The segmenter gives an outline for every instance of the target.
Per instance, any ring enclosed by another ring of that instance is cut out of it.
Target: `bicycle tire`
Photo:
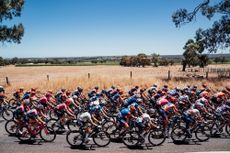
[[[230,136],[230,124],[229,123],[225,125],[225,129],[226,133]]]
[[[22,126],[22,127],[17,128],[17,133],[16,131],[17,138],[21,141],[27,141],[31,139],[31,135],[27,127],[26,126]]]
[[[128,132],[127,132],[123,135],[122,140],[123,144],[128,147],[132,147],[137,146],[140,140],[141,140],[140,137],[139,133],[136,131],[130,131]]]
[[[17,125],[16,121],[12,120],[10,120],[5,123],[5,128],[6,132],[10,135],[12,135],[16,134],[17,129]],[[16,126],[14,127],[13,128],[12,130],[12,125],[13,126]]]
[[[7,109],[3,111],[2,114],[3,119],[7,121],[12,120],[14,117],[13,111],[8,109]]]
[[[110,138],[110,137],[108,133],[104,131],[100,131],[96,133],[93,135],[93,141],[97,146],[101,147],[105,147],[109,145],[111,141]],[[104,143],[101,143],[102,142]]]
[[[195,136],[199,141],[203,142],[209,140],[209,139],[211,135],[211,131],[209,127],[205,125],[206,126],[202,126],[198,127],[196,131],[195,132]]]
[[[178,141],[183,142],[186,140],[187,136],[186,131],[185,133],[185,128],[181,127],[175,126],[171,133],[171,135],[170,135],[172,140],[174,141],[172,142],[180,142]]]
[[[80,132],[80,131],[75,130],[73,131],[69,131],[66,136],[66,140],[69,145],[72,146],[79,146],[83,144],[84,140],[83,136]]]
[[[56,138],[56,133],[52,128],[48,127],[43,127],[45,128],[41,129],[39,134],[42,139],[46,142],[53,142]],[[47,139],[47,135],[52,137],[50,138],[52,139]]]
[[[164,133],[163,129],[155,129],[151,131],[150,132],[148,136],[148,141],[154,146],[158,146],[164,143],[166,139],[166,137]]]

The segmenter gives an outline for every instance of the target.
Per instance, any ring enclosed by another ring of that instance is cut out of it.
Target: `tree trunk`
[[[187,65],[184,61],[182,71],[185,71],[186,67],[186,65]]]

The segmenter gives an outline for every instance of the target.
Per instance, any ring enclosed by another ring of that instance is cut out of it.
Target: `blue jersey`
[[[137,98],[135,97],[131,97],[126,100],[124,105],[127,107],[128,106],[132,104],[133,103],[137,102]]]
[[[123,109],[122,109],[119,114],[119,116],[118,114],[119,118],[125,118],[130,114],[130,110],[127,108]]]

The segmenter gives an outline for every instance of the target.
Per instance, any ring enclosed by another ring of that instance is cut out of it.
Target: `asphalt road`
[[[124,146],[123,143],[116,143],[112,142],[108,147],[102,148],[97,148],[95,147],[91,150],[86,150],[83,148],[77,148],[71,149],[67,143],[65,139],[65,134],[58,135],[56,139],[53,143],[45,143],[38,140],[34,143],[28,144],[24,144],[20,143],[16,137],[9,136],[6,132],[4,128],[5,122],[0,118],[0,153],[75,153],[80,151],[92,153],[112,153],[110,152],[119,153],[151,153],[179,153],[190,152],[213,151],[230,151],[230,137],[222,134],[221,138],[212,138],[207,142],[194,142],[194,140],[190,140],[188,144],[174,144],[171,139],[167,139],[163,145],[155,147],[149,148],[145,148],[147,147],[142,148],[130,149]]]

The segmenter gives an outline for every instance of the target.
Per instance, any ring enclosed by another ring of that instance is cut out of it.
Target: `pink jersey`
[[[43,96],[39,101],[40,104],[47,104],[48,102],[48,101],[47,97]]]
[[[59,110],[63,110],[67,109],[67,107],[65,103],[63,103],[58,105],[55,107]]]

